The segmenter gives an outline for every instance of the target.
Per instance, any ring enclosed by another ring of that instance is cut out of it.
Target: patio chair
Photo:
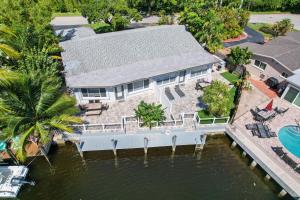
[[[176,85],[175,87],[175,91],[179,96],[180,97],[184,97],[185,95],[181,89],[180,89],[179,85]]]
[[[257,128],[256,124],[246,124],[245,126],[247,130],[252,130],[257,129]]]
[[[282,115],[290,109],[288,108],[284,109],[284,108],[275,107],[274,111],[278,114]]]
[[[109,109],[109,105],[110,104],[106,103],[101,105],[103,106],[101,107],[103,111],[104,110],[108,110]]]
[[[297,172],[299,175],[300,173],[300,167],[299,166],[294,169],[296,173]]]
[[[288,154],[282,150],[284,149],[281,147],[271,147],[274,152],[281,158],[286,155]]]
[[[269,131],[268,133],[269,137],[277,137],[276,133],[275,132],[271,132]]]
[[[260,132],[259,134],[258,130],[254,129],[255,130],[251,130],[253,136],[261,137]]]
[[[169,87],[166,87],[165,90],[165,94],[170,101],[175,99],[171,92]]]
[[[293,169],[296,169],[298,165],[294,160],[287,155],[284,155],[282,158],[283,161]]]

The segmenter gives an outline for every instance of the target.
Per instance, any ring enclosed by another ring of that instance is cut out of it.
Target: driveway
[[[300,30],[300,14],[252,14],[250,18],[250,23],[274,23],[281,20],[286,18],[291,19],[292,23],[294,24],[294,28],[298,30]]]

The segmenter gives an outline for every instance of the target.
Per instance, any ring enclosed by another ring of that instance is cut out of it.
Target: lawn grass
[[[81,16],[83,15],[79,12],[68,12],[60,13],[62,12],[57,12],[52,15],[53,19],[55,17],[61,17],[76,16]]]
[[[232,73],[228,72],[225,72],[221,73],[222,76],[231,83],[234,84],[239,80],[239,77],[236,75]]]
[[[263,26],[267,26],[272,24],[264,23],[248,23],[248,25],[246,26],[250,27],[250,28],[255,30],[263,35],[266,40],[271,40],[273,38],[272,34],[261,31],[261,29]]]
[[[232,87],[230,90],[230,98],[233,102],[234,100],[235,95],[237,88],[236,87]]]
[[[251,14],[291,14],[291,12],[289,11],[250,11]]]

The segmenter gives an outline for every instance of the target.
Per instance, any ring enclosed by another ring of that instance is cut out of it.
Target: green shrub
[[[96,33],[102,33],[111,32],[112,30],[112,29],[111,25],[104,22],[97,22],[99,23],[95,23],[90,25]]]

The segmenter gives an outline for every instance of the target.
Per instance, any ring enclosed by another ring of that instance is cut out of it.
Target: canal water
[[[230,150],[230,140],[226,136],[209,137],[203,151],[199,154],[194,154],[194,147],[177,147],[175,155],[171,155],[171,148],[150,149],[148,157],[144,157],[142,149],[138,150],[120,151],[116,160],[112,155],[112,152],[103,152],[85,153],[85,162],[82,161],[75,147],[71,144],[54,148],[49,156],[54,168],[50,170],[48,163],[42,158],[38,158],[31,164],[29,178],[36,181],[36,187],[25,186],[20,193],[19,199],[26,200],[91,200],[95,199],[104,200],[170,200],[227,200],[238,199],[261,200],[278,199],[277,194],[279,190],[278,186],[272,182],[264,181],[262,174],[259,169],[252,171],[249,168],[249,159],[241,157],[238,149],[234,150]]]

